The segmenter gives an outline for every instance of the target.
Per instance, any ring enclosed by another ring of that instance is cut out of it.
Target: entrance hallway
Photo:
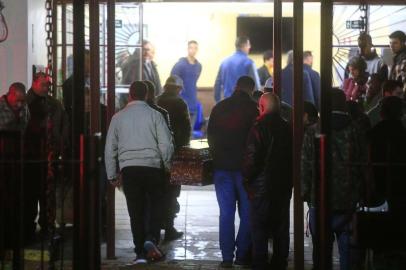
[[[166,255],[166,261],[145,266],[128,266],[134,258],[133,246],[130,228],[130,223],[124,195],[121,191],[116,191],[116,252],[117,260],[113,261],[103,260],[104,269],[169,269],[177,269],[181,270],[186,269],[218,269],[218,265],[221,260],[218,237],[218,230],[219,210],[214,190],[214,186],[200,187],[195,187],[183,186],[179,201],[181,209],[175,222],[176,229],[185,232],[183,238],[168,244],[161,245]],[[311,256],[311,252],[312,248],[311,239],[305,236],[305,269],[311,269],[312,265]],[[293,269],[293,207],[291,207],[291,247],[289,265],[289,269]],[[333,261],[338,270],[338,257],[335,250],[333,257]],[[105,258],[105,244],[103,244],[102,249],[103,258]],[[305,208],[305,221],[306,219],[307,208]],[[238,214],[235,219],[238,220]]]

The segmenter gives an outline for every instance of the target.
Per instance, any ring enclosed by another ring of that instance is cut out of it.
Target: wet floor
[[[218,264],[221,260],[221,253],[219,247],[218,233],[219,215],[219,211],[213,186],[207,187],[183,187],[179,201],[181,209],[175,222],[176,229],[185,233],[181,239],[162,245],[162,249],[166,252],[166,261],[145,267],[141,267],[137,266],[137,269],[217,269]],[[116,250],[117,260],[113,261],[103,261],[105,266],[115,266],[119,268],[124,267],[134,259],[133,246],[130,228],[130,224],[124,196],[122,192],[117,191],[116,196]],[[306,269],[311,269],[311,239],[305,236],[305,261]],[[293,228],[291,223],[291,249],[293,248]],[[238,231],[238,214],[236,214],[236,231]],[[290,265],[292,262],[293,254],[291,250],[290,255]],[[103,244],[103,257],[105,257],[105,247]],[[291,220],[293,220],[293,212],[291,209]],[[333,261],[337,261],[336,255]],[[306,226],[304,223],[304,228],[306,232]]]

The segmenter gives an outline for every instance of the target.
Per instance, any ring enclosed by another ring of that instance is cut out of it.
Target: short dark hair
[[[144,82],[140,81],[136,81],[132,83],[129,89],[129,93],[130,97],[134,100],[145,100],[146,96],[148,91],[147,86]]]
[[[383,119],[390,119],[392,120],[397,119],[401,119],[401,118],[403,114],[403,103],[402,99],[396,96],[387,96],[389,97],[384,97],[382,100],[382,105],[381,110],[380,112]]]
[[[147,88],[147,101],[149,102],[153,102],[155,98],[155,86],[151,81],[147,80],[144,80],[146,81],[142,81],[146,84]]]
[[[310,51],[304,51],[303,54],[303,59],[305,59],[309,57],[313,57],[312,52]]]
[[[312,123],[313,123],[317,122],[318,118],[318,112],[316,107],[313,103],[306,101],[304,101],[304,113],[307,113],[309,121]]]
[[[199,45],[197,44],[199,43],[195,40],[190,40],[189,42],[188,40],[188,45],[193,44]]]
[[[331,107],[333,111],[337,111],[346,112],[347,110],[346,97],[344,92],[342,89],[335,87],[334,86],[331,90]]]
[[[255,86],[255,82],[254,81],[251,77],[247,76],[241,76],[238,80],[236,86],[237,89],[246,92],[250,92],[250,93],[254,91]]]
[[[398,39],[403,43],[405,43],[406,41],[406,35],[403,31],[397,30],[399,31],[396,31],[390,34],[389,37],[391,39]]]
[[[371,44],[372,44],[372,37],[368,34],[365,32],[363,32],[359,35],[358,40],[365,40]]]
[[[367,64],[363,58],[359,56],[357,56],[352,58],[351,58],[348,64],[348,66],[352,66],[354,68],[358,70],[362,73],[365,73],[367,68]]]
[[[386,80],[382,85],[382,93],[383,95],[388,92],[389,93],[391,93],[398,88],[398,87],[403,88],[403,83],[399,81],[395,80]]]
[[[272,58],[273,58],[273,52],[272,50],[268,50],[264,52],[263,55],[263,60],[264,62]]]
[[[25,94],[26,92],[26,88],[24,84],[20,82],[15,82],[10,85],[8,93],[12,92],[13,91],[18,91]]]
[[[235,47],[238,49],[240,49],[249,42],[249,38],[246,36],[239,36],[241,37],[237,37],[235,44]]]

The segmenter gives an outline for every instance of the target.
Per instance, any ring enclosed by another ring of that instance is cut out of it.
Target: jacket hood
[[[338,131],[343,129],[347,127],[351,124],[351,119],[348,113],[344,112],[337,111],[333,111],[332,114],[331,118],[332,116],[331,126],[333,130]]]

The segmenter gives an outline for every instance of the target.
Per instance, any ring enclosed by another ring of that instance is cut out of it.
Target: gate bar
[[[294,64],[293,70],[294,78],[293,86],[294,91],[293,100],[293,173],[294,199],[294,266],[296,270],[304,270],[304,229],[303,206],[303,202],[301,192],[301,170],[300,166],[301,162],[301,153],[304,129],[303,124],[303,0],[296,0],[293,7],[294,33],[293,58]]]
[[[108,129],[111,119],[115,112],[115,4],[116,0],[107,0],[107,122],[106,126]],[[107,259],[115,259],[115,188],[109,185],[108,184],[107,191],[107,210],[106,219],[107,217],[106,225]]]
[[[281,78],[282,62],[281,64],[282,58],[282,40],[281,36],[282,36],[281,30],[282,24],[282,0],[274,0],[274,9],[273,32],[273,54],[274,58],[273,71],[273,92],[281,98]]]

